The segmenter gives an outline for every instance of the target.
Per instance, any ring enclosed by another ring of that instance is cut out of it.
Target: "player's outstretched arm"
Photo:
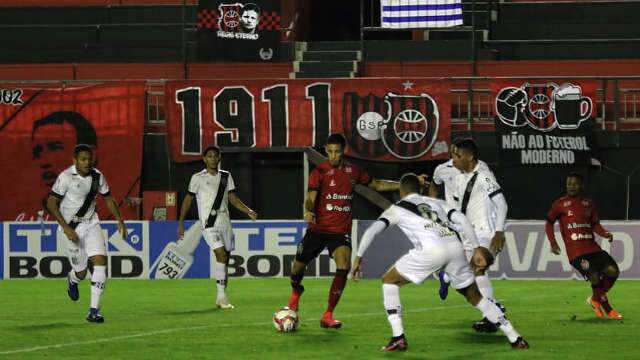
[[[360,278],[361,274],[362,259],[366,251],[375,237],[379,234],[383,232],[387,227],[389,222],[385,219],[383,220],[379,219],[369,226],[361,238],[356,257],[352,265],[352,272],[351,272],[353,280],[356,281]]]
[[[79,237],[73,228],[67,224],[59,209],[60,200],[57,196],[49,195],[47,201],[47,209],[54,217],[60,226],[62,227],[63,231],[69,240],[76,242],[79,240]]]
[[[182,203],[181,206],[178,224],[178,237],[179,239],[183,238],[184,234],[184,221],[189,210],[191,206],[192,201],[194,197],[191,193],[187,193],[184,198]]]
[[[432,181],[430,184],[428,194],[428,196],[434,198],[438,198],[439,196],[439,186]]]
[[[127,236],[127,231],[120,213],[118,205],[114,197],[108,194],[105,198],[106,205],[110,212],[113,216],[118,222],[118,230],[124,240]]]
[[[256,220],[258,216],[257,212],[250,208],[237,196],[235,192],[229,192],[228,196],[229,200],[229,201],[235,208],[244,213],[250,218],[253,220]]]

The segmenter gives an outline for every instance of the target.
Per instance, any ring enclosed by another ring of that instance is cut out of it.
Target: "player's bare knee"
[[[79,280],[83,280],[86,277],[87,273],[87,269],[85,269],[79,272],[76,272],[76,276]]]
[[[229,260],[229,257],[230,253],[226,251],[227,250],[223,248],[219,248],[214,250],[214,255],[215,253],[216,260],[218,263],[227,264]]]
[[[107,265],[107,257],[103,255],[97,255],[90,258],[93,265],[96,266],[103,266]]]
[[[475,306],[481,301],[482,297],[476,284],[474,283],[469,286],[465,288],[456,290],[461,294],[465,297],[465,298],[471,305]]]
[[[481,276],[485,275],[486,271],[486,269],[474,269],[474,275],[477,276]]]
[[[307,270],[306,269],[307,264],[303,262],[296,260],[295,260],[292,265],[291,268],[291,274],[293,275],[302,273]]]

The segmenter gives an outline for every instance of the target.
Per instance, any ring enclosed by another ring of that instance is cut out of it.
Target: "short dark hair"
[[[583,175],[577,172],[572,172],[567,175],[567,178],[575,178],[582,184],[584,183],[584,179]]]
[[[327,145],[332,144],[338,144],[342,146],[342,148],[346,148],[346,141],[345,137],[341,134],[337,133],[333,133],[328,137],[327,141]]]
[[[416,193],[420,193],[421,188],[420,186],[420,182],[418,176],[414,173],[406,173],[401,177],[400,182],[400,187],[404,189],[406,191],[411,193],[415,192]]]
[[[79,144],[74,147],[74,157],[76,157],[82,152],[88,152],[93,155],[93,149],[90,145],[86,144]]]
[[[467,151],[471,152],[473,158],[477,160],[479,156],[479,151],[478,147],[476,143],[473,139],[469,138],[467,138],[459,141],[455,144],[458,149],[464,149]]]
[[[203,158],[209,151],[215,151],[217,155],[220,155],[220,150],[217,146],[213,145],[210,145],[206,147],[202,153]]]
[[[245,13],[244,12],[253,10],[254,11],[259,15],[260,15],[260,8],[257,4],[253,3],[248,3],[243,6],[241,13]]]
[[[92,125],[82,114],[71,111],[57,111],[59,112],[54,112],[40,119],[36,120],[33,124],[31,139],[33,140],[37,129],[43,126],[51,124],[63,125],[66,122],[73,126],[76,131],[76,144],[86,144],[94,146],[97,146],[97,136],[95,128]]]

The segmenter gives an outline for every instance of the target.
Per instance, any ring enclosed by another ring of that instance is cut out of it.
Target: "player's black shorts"
[[[579,256],[575,258],[571,261],[571,265],[586,279],[588,279],[589,275],[596,273],[602,273],[606,267],[611,266],[618,267],[615,261],[606,251],[600,251],[592,253]]]
[[[335,249],[341,246],[345,246],[352,248],[350,234],[341,234],[319,233],[307,230],[302,240],[298,245],[296,256],[296,260],[306,264],[315,258],[326,248],[329,250],[329,254],[332,255]]]

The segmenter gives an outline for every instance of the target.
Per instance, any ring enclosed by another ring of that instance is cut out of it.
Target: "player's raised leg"
[[[350,269],[351,249],[349,246],[341,245],[332,252],[332,256],[336,264],[336,272],[329,291],[328,304],[327,308],[320,321],[321,327],[326,328],[340,328],[343,324],[338,320],[334,319],[333,314],[334,310],[340,299],[347,282],[347,277]]]

